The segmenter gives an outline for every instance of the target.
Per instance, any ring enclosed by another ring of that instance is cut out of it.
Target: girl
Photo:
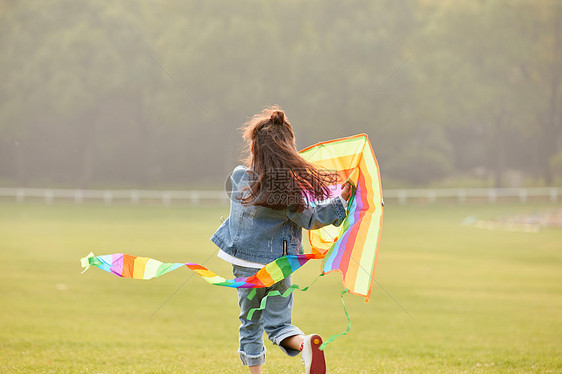
[[[333,181],[333,175],[317,169],[298,154],[293,131],[283,111],[273,105],[252,117],[243,127],[243,137],[249,146],[250,151],[245,166],[236,167],[230,177],[232,190],[229,216],[210,239],[220,248],[218,256],[232,264],[234,276],[238,278],[251,276],[268,263],[288,254],[292,255],[302,253],[302,229],[315,229],[331,224],[339,226],[346,217],[346,205],[351,193],[351,187],[345,184],[340,197],[328,199],[329,191],[328,184]],[[246,318],[250,309],[259,307],[262,299],[271,291],[276,290],[282,293],[292,285],[290,276],[268,288],[256,288],[257,293],[250,301],[247,297],[251,289],[238,288],[241,325],[239,329],[239,353],[243,364],[249,367],[250,373],[260,373],[265,360],[264,330],[272,342],[290,356],[295,356],[302,351],[307,373],[325,373],[324,353],[318,349],[323,340],[317,335],[305,335],[300,329],[292,325],[292,295],[288,297],[276,296],[269,298],[263,311],[257,311],[251,321]],[[308,204],[309,199],[321,202],[312,207]]]

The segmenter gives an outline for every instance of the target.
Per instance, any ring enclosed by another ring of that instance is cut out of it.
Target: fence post
[[[103,199],[105,204],[111,204],[113,196],[112,195],[112,191],[108,190],[106,190],[105,192],[104,190]]]
[[[557,188],[550,188],[549,195],[550,193],[550,201],[553,203],[557,202],[558,194]]]
[[[465,203],[466,199],[466,194],[467,194],[465,189],[458,189],[457,194],[458,198],[458,202],[461,203]]]
[[[220,203],[222,204],[224,203],[228,203],[229,199],[228,195],[226,193],[222,195],[220,199]]]
[[[435,204],[437,199],[436,192],[435,190],[429,190],[428,195],[428,200],[430,204]]]
[[[16,192],[16,201],[19,203],[23,203],[25,199],[25,190],[22,188],[18,188]]]
[[[192,191],[190,198],[191,203],[195,205],[197,205],[199,203],[199,199],[200,197],[198,192],[196,191]]]
[[[525,188],[521,188],[519,191],[519,198],[521,203],[526,203],[527,199],[527,190]]]
[[[406,204],[407,195],[405,190],[400,190],[398,193],[399,204],[403,205]]]
[[[495,203],[497,199],[497,193],[495,189],[489,189],[488,194],[489,202],[491,203]]]
[[[166,206],[170,205],[171,200],[171,196],[170,192],[166,191],[164,191],[162,195],[162,201],[163,205],[167,205]]]
[[[131,203],[135,204],[135,205],[139,203],[139,192],[136,190],[132,190],[131,189],[130,194]]]
[[[75,203],[77,204],[81,204],[83,201],[83,195],[84,195],[82,190],[75,190],[74,197]]]
[[[52,190],[48,189],[46,191],[45,189],[44,195],[45,203],[49,205],[53,203],[54,199],[54,194]]]

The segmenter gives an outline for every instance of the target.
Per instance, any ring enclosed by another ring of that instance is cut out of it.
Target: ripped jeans
[[[266,351],[263,340],[263,333],[266,332],[270,340],[290,356],[297,356],[300,352],[280,345],[283,340],[294,335],[305,335],[302,331],[291,324],[293,298],[292,294],[287,297],[277,296],[268,297],[265,309],[261,311],[255,311],[251,321],[247,319],[248,312],[252,309],[260,306],[261,301],[269,291],[277,290],[282,293],[292,285],[291,276],[288,277],[270,287],[264,288],[256,288],[256,293],[252,300],[247,299],[248,294],[254,289],[250,288],[238,288],[239,305],[241,310],[239,318],[241,322],[239,330],[239,354],[243,364],[249,366],[261,365],[265,363],[265,355]],[[236,278],[248,277],[255,274],[258,269],[233,265],[233,273]]]

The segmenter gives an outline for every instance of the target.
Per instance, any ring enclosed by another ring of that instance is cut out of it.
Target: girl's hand
[[[352,186],[350,182],[346,182],[343,187],[341,193],[341,197],[347,201],[348,201],[351,195],[352,191]]]

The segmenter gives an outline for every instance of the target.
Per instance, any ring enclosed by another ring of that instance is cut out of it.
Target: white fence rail
[[[173,203],[183,203],[198,204],[203,202],[228,203],[228,195],[223,191],[173,191],[151,190],[106,190],[72,189],[20,188],[0,188],[0,200],[12,199],[18,202],[43,200],[46,204],[51,204],[57,201],[72,201],[78,204],[88,201],[99,201],[109,204],[116,202],[128,202],[134,204],[145,202],[160,203],[164,205],[169,205]],[[392,200],[402,204],[413,202],[434,204],[440,201],[464,203],[475,201],[494,203],[500,201],[513,200],[525,203],[530,200],[546,201],[556,203],[562,193],[562,187],[538,188],[505,188],[501,189],[489,188],[463,188],[441,189],[392,189],[383,191],[384,199],[388,202]]]
[[[41,199],[48,204],[53,204],[55,200],[66,201],[73,201],[78,204],[88,201],[101,201],[107,204],[115,202],[123,202],[128,201],[133,204],[138,204],[142,202],[160,202],[165,205],[169,205],[173,202],[186,202],[194,204],[198,204],[202,201],[227,202],[228,198],[224,191],[172,191],[150,190],[100,190],[78,189],[52,189],[30,188],[0,188],[0,198],[12,198],[19,202]]]
[[[538,187],[534,188],[461,188],[439,189],[406,189],[384,190],[383,193],[385,199],[397,199],[400,204],[406,204],[408,200],[425,201],[428,203],[436,203],[438,199],[441,200],[451,201],[455,200],[460,203],[464,203],[468,201],[487,201],[491,203],[495,203],[499,200],[517,200],[522,203],[526,202],[530,199],[538,199],[552,202],[553,203],[557,202],[559,197],[562,193],[562,187]]]

